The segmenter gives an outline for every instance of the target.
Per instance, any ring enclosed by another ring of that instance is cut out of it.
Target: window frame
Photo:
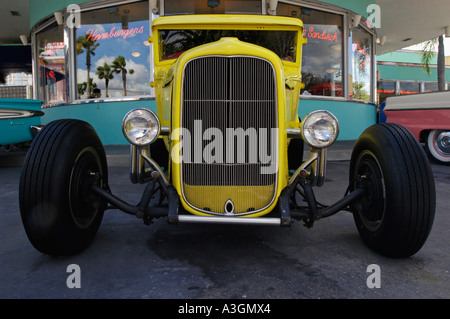
[[[344,40],[343,51],[343,68],[344,76],[343,81],[344,89],[344,93],[342,97],[334,96],[326,96],[302,95],[300,99],[319,99],[343,101],[349,101],[363,103],[377,103],[377,94],[376,61],[376,33],[365,24],[366,20],[363,16],[358,26],[368,32],[372,37],[371,63],[370,92],[370,98],[369,102],[354,99],[350,99],[349,82],[350,61],[349,60],[351,52],[348,43],[351,28],[349,24],[350,18],[356,14],[352,11],[329,4],[323,3],[313,3],[305,1],[280,0],[279,2],[282,3],[304,7],[333,14],[337,14],[342,15],[343,21],[343,29],[342,36]]]
[[[379,82],[385,82],[394,83],[394,96],[405,95],[400,93],[400,87],[401,83],[415,83],[419,84],[420,92],[416,94],[437,92],[439,91],[435,91],[427,92],[425,89],[425,85],[428,84],[438,85],[436,81],[426,81],[406,80],[399,80],[385,79],[381,79],[377,81],[377,95],[379,94],[378,92]],[[446,92],[450,87],[450,82],[446,82],[445,88]]]
[[[40,81],[39,74],[39,51],[37,39],[38,33],[44,32],[51,26],[56,23],[57,23],[55,17],[44,19],[44,21],[34,26],[31,32],[32,63],[32,79],[33,83],[32,92],[33,99],[42,100],[45,102],[42,97],[39,96],[39,85]],[[68,103],[68,92],[67,87],[69,84],[67,74],[68,66],[69,66],[66,53],[67,52],[68,44],[66,41],[66,28],[64,25],[63,32],[64,52],[64,56],[65,78],[64,76],[65,84],[64,101],[49,103],[43,105],[62,105]]]
[[[69,47],[73,48],[70,51],[72,63],[70,63],[73,68],[71,71],[71,77],[70,81],[71,85],[70,90],[70,101],[78,103],[88,103],[93,101],[97,102],[99,101],[103,102],[112,101],[127,101],[134,100],[153,99],[155,98],[154,91],[150,86],[148,95],[136,95],[116,97],[107,97],[84,99],[77,98],[78,93],[76,72],[77,68],[77,56],[75,51],[76,45],[76,29],[73,28],[68,30],[69,36],[71,43]],[[92,11],[117,6],[141,2],[148,2],[148,13],[149,17],[148,21],[149,25],[149,31],[148,38],[151,34],[151,18],[152,14],[150,2],[149,0],[132,0],[112,1],[105,0],[92,3],[80,4],[80,13]],[[152,60],[149,66],[149,76],[150,84],[153,80],[153,47],[151,44],[149,48],[149,53],[152,58]]]
[[[372,37],[371,44],[372,46],[370,60],[371,58],[370,71],[371,72],[370,79],[370,100],[368,101],[361,100],[352,98],[351,100],[348,94],[348,100],[355,101],[365,103],[373,103],[378,102],[377,86],[376,63],[376,56],[375,52],[376,48],[376,39],[375,35],[365,23],[363,23],[367,20],[360,19],[362,20],[358,26],[353,28],[358,28],[367,33]],[[350,71],[350,63],[351,65],[350,58],[350,47],[352,44],[348,45],[348,55],[349,73]],[[348,38],[350,35],[350,27],[348,30]],[[348,75],[347,78],[348,81]]]
[[[349,49],[348,40],[350,32],[349,20],[356,14],[349,10],[325,3],[313,3],[301,0],[297,1],[287,0],[281,0],[278,2],[293,5],[300,6],[333,14],[341,15],[343,20],[343,29],[342,36],[344,40],[343,51],[343,69],[344,76],[343,81],[344,89],[344,93],[342,97],[314,96],[301,96],[301,99],[320,99],[344,101],[350,101],[364,103],[375,103],[377,99],[376,54],[376,33],[365,24],[366,19],[363,17],[358,25],[372,35],[371,72],[371,94],[369,102],[354,100],[349,97]],[[154,88],[150,88],[150,95],[141,95],[121,97],[112,97],[96,99],[77,99],[77,86],[76,79],[75,28],[71,29],[64,25],[64,38],[65,66],[66,72],[65,77],[66,83],[65,102],[55,104],[70,104],[91,103],[93,100],[98,101],[124,101],[148,99],[155,99]],[[31,43],[33,51],[32,67],[33,73],[33,99],[39,99],[39,94],[37,84],[39,82],[37,69],[38,65],[36,58],[38,53],[36,35],[52,24],[56,22],[53,14],[39,21],[31,30]],[[116,1],[102,0],[79,4],[81,12],[138,2],[148,2],[149,17],[148,21],[149,25],[149,37],[153,36],[151,26],[152,22],[158,15],[153,14],[151,6],[150,0],[120,0]],[[154,80],[153,70],[154,66],[153,45],[150,45],[150,54],[151,58],[149,63],[150,83]],[[261,0],[262,6],[262,14],[267,15],[266,0]],[[159,11],[163,12],[164,8],[162,4]]]
[[[77,61],[76,56],[76,28],[70,28],[64,23],[64,38],[65,66],[66,70],[65,77],[66,83],[65,102],[46,104],[49,106],[54,106],[66,104],[77,104],[97,102],[120,101],[128,101],[148,99],[154,99],[155,97],[153,88],[149,88],[149,95],[138,95],[118,97],[104,97],[97,99],[77,99],[77,88],[76,65]],[[151,33],[152,14],[149,0],[128,0],[114,1],[102,0],[89,3],[84,3],[80,4],[80,13],[116,6],[140,2],[147,2],[149,13],[149,37]],[[41,32],[54,23],[57,23],[53,15],[45,19],[44,17],[45,22],[36,25],[31,32],[32,48],[34,52],[32,61],[33,79],[34,83],[38,83],[38,64],[36,59],[38,54],[37,45],[37,34]],[[149,67],[150,82],[153,81],[153,48],[150,44],[150,54],[152,58]],[[33,99],[40,99],[37,85],[33,85]],[[64,12],[64,21],[67,17],[67,13]]]

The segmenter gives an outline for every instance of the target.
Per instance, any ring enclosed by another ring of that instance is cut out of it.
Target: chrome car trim
[[[0,120],[8,119],[27,118],[32,117],[36,117],[44,115],[44,112],[40,111],[21,110],[19,109],[5,109],[1,108],[0,111]]]
[[[169,187],[170,183],[166,175],[159,165],[151,158],[149,148],[147,147],[141,147],[143,148],[139,148],[139,153],[147,162],[151,167],[151,168],[159,173],[165,185]]]
[[[311,169],[310,175],[309,173],[310,178],[310,182],[311,186],[322,186],[324,183],[326,175],[327,148],[319,149],[311,148],[310,157],[299,167],[297,169],[294,174],[290,177],[288,185],[291,185],[295,183],[299,175],[300,176],[305,170],[309,165]]]
[[[244,217],[244,218],[225,216],[207,216],[185,215],[178,215],[178,219],[180,223],[208,223],[231,224],[242,224],[265,225],[281,225],[281,218],[254,217]]]

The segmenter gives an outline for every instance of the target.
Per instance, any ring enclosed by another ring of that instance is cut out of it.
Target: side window
[[[296,41],[298,32],[292,31],[270,31],[248,30],[160,30],[159,34],[161,50],[160,57],[161,61],[178,58],[184,52],[197,46],[219,40],[221,37],[236,37],[242,41],[255,44],[266,48],[277,54],[282,60],[287,61],[295,62],[296,58]]]
[[[65,101],[66,84],[65,75],[64,35],[64,27],[55,23],[36,34],[36,40],[37,70],[39,79],[37,85],[38,98],[43,100],[44,104],[60,103]]]
[[[151,60],[148,40],[149,32],[149,15],[148,2],[145,1],[82,12],[80,28],[76,29],[75,39],[76,43],[76,57],[77,99],[150,95],[150,72],[149,67]]]
[[[349,52],[351,55],[351,67],[349,68],[350,74],[349,73],[350,96],[351,98],[368,102],[371,101],[372,65],[372,54],[373,38],[370,33],[360,27],[357,27],[352,30],[350,34],[350,42],[351,48]]]
[[[302,20],[304,25],[304,32],[303,36],[308,40],[307,44],[303,46],[302,59],[302,77],[305,87],[302,91],[302,95],[332,96],[339,97],[344,96],[343,66],[343,15],[335,14],[289,4],[279,3],[277,7],[277,15],[285,16],[296,17]]]

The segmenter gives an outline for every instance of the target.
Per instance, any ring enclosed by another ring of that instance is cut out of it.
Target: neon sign
[[[378,91],[378,93],[390,94],[394,94],[395,93],[394,90],[380,89],[376,90]]]
[[[338,33],[336,32],[333,33],[335,34],[329,33],[325,30],[317,32],[312,25],[311,25],[307,31],[306,28],[303,32],[303,37],[307,37],[313,39],[317,39],[324,40],[332,42],[338,42]]]
[[[416,94],[421,92],[416,91],[404,90],[400,90],[399,94],[401,95],[406,94]]]
[[[362,55],[363,57],[364,58],[360,61],[360,65],[359,66],[362,71],[365,68],[367,60],[370,58],[369,55],[369,54],[365,46],[363,46],[358,42],[353,42],[352,47],[353,54],[354,53],[358,53]]]
[[[367,53],[366,47],[361,46],[360,43],[358,43],[354,42],[353,45],[353,52],[357,52],[362,54],[366,56],[368,56],[368,51]],[[355,46],[356,43],[356,48]]]
[[[45,44],[44,51],[39,55],[42,56],[46,56],[48,57],[58,55],[58,50],[63,50],[64,48],[64,42],[52,42]]]
[[[142,26],[140,27],[133,28],[127,29],[117,29],[117,31],[115,27],[112,27],[110,31],[101,33],[96,29],[90,29],[86,31],[87,36],[88,34],[87,40],[90,41],[94,41],[106,39],[116,38],[121,37],[125,40],[128,36],[132,36],[131,37],[144,32],[144,27]]]
[[[55,74],[54,71],[51,70],[51,71],[46,72],[46,75],[47,79],[53,78],[52,79],[56,80]]]

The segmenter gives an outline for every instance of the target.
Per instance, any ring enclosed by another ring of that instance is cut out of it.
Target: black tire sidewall
[[[87,122],[72,120],[57,136],[49,137],[46,145],[43,144],[39,151],[42,158],[47,158],[45,171],[39,169],[39,174],[43,174],[41,183],[37,183],[34,187],[42,185],[44,189],[37,189],[32,191],[40,192],[41,199],[35,202],[38,207],[39,214],[47,219],[44,225],[37,225],[34,215],[36,211],[30,210],[21,212],[24,225],[30,240],[35,247],[42,252],[54,255],[71,255],[80,251],[89,245],[99,229],[103,216],[103,209],[98,209],[97,214],[88,227],[81,228],[76,223],[71,212],[69,191],[74,165],[81,152],[87,148],[100,164],[99,170],[104,179],[103,184],[107,183],[107,175],[106,158],[102,144],[94,130]],[[21,200],[29,200],[33,203],[33,199],[29,197]],[[30,187],[25,185],[21,187]]]
[[[399,217],[396,218],[397,214],[386,214],[386,212],[392,210],[400,212],[401,208],[399,205],[401,197],[401,187],[398,178],[400,175],[396,174],[392,165],[395,165],[384,153],[380,148],[378,144],[371,139],[367,139],[360,142],[353,152],[358,155],[355,159],[355,165],[362,151],[369,150],[374,155],[382,174],[384,181],[385,192],[383,217],[381,223],[376,231],[372,231],[367,228],[362,221],[358,213],[354,214],[355,223],[363,239],[372,243],[383,240],[391,241],[395,238],[388,239],[396,232],[391,232],[392,225],[399,225]],[[355,177],[356,171],[353,171],[351,176]]]
[[[93,221],[85,228],[80,228],[76,223],[72,214],[70,204],[70,194],[67,188],[70,184],[75,162],[81,152],[87,147],[91,147],[100,161],[98,150],[91,146],[94,143],[85,143],[91,141],[92,135],[87,131],[83,131],[81,135],[75,136],[75,131],[70,133],[67,140],[72,142],[66,142],[58,152],[56,162],[64,161],[62,165],[57,165],[53,174],[60,177],[58,183],[52,183],[50,190],[51,195],[50,200],[56,204],[56,206],[61,208],[60,218],[55,226],[55,230],[59,232],[58,237],[62,239],[65,238],[64,242],[68,243],[73,241],[84,246],[93,239],[99,228],[103,217],[103,211],[99,210]]]
[[[413,189],[426,188],[423,192],[425,194],[434,192],[434,180],[430,180],[432,174],[424,151],[412,136],[407,134],[406,129],[390,124],[377,124],[367,129],[358,140],[352,154],[350,169],[350,180],[354,180],[357,168],[356,164],[361,153],[369,151],[375,157],[383,176],[385,191],[385,200],[383,216],[380,224],[376,230],[370,230],[364,225],[358,212],[353,213],[355,222],[361,237],[368,246],[384,255],[392,257],[405,257],[415,253],[422,245],[428,235],[431,227],[424,227],[411,231],[411,224],[412,218],[418,218],[423,216],[412,216],[411,211],[418,210],[416,206],[421,199],[415,198]],[[422,166],[426,168],[416,174],[422,174],[422,178],[430,185],[420,185],[419,179],[410,177],[415,174],[413,165],[418,167]],[[431,221],[434,216],[434,198],[429,198],[431,210],[424,207],[420,214],[431,216]],[[408,157],[412,155],[417,156],[416,160],[419,164],[412,164],[414,159]]]

